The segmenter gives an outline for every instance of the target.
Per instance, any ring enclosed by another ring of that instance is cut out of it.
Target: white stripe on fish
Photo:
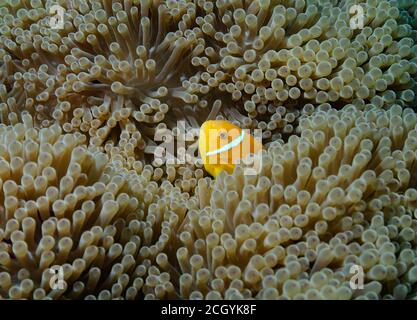
[[[233,140],[231,142],[216,150],[211,151],[206,154],[206,156],[209,156],[221,153],[227,151],[232,148],[238,145],[242,142],[244,138],[245,132],[243,129],[242,132],[240,136]]]

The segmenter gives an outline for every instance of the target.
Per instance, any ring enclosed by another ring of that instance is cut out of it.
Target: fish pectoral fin
[[[236,165],[230,164],[224,164],[219,166],[218,166],[214,169],[215,173],[215,177],[216,176],[221,173],[219,172],[225,171],[229,174],[232,174],[234,170],[235,166]]]
[[[226,170],[222,167],[216,167],[214,170],[214,177],[216,177],[223,171],[224,171]]]

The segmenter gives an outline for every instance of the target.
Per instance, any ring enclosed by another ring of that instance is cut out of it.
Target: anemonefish
[[[236,166],[244,158],[250,154],[254,154],[262,150],[262,143],[254,138],[249,132],[249,130],[243,130],[230,122],[225,120],[210,120],[203,123],[200,129],[199,138],[199,152],[206,171],[215,177],[223,170],[231,174]]]

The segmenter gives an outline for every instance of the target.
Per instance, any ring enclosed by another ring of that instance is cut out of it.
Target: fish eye
[[[227,137],[228,135],[226,130],[221,130],[219,136],[221,137],[219,138],[223,140],[227,139]]]

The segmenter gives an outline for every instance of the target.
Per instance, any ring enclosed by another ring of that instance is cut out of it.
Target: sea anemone
[[[147,141],[154,138],[156,125],[163,122],[168,112],[175,108],[182,111],[184,104],[196,104],[198,99],[195,93],[201,86],[190,86],[190,60],[205,48],[197,30],[191,29],[196,14],[195,5],[190,1],[127,1],[123,3],[107,1],[83,1],[57,2],[66,8],[63,29],[49,28],[50,19],[49,10],[55,2],[47,1],[44,6],[41,1],[31,0],[29,10],[23,1],[14,1],[1,8],[4,17],[2,21],[2,43],[0,55],[3,62],[2,82],[3,118],[6,123],[16,123],[22,109],[30,110],[39,126],[46,127],[53,123],[59,123],[65,132],[86,132],[90,145],[120,144],[120,131],[126,131],[131,135],[136,134],[137,138],[131,149],[138,149],[139,159],[142,155]],[[132,154],[128,149],[126,157]]]
[[[292,135],[287,143],[273,142],[264,153],[260,175],[245,176],[242,167],[238,167],[231,176],[223,172],[215,181],[204,178],[199,180],[197,191],[200,209],[190,210],[181,228],[175,232],[181,245],[171,263],[179,266],[181,273],[179,284],[182,299],[246,299],[250,298],[269,299],[347,299],[355,298],[376,299],[403,299],[414,294],[417,277],[415,245],[416,241],[417,220],[417,115],[410,109],[403,110],[399,105],[393,106],[386,111],[375,107],[363,111],[351,104],[339,111],[332,109],[317,110],[312,116],[300,120],[301,137]],[[354,264],[363,268],[365,284],[363,290],[353,290],[350,285],[351,269]]]
[[[282,122],[277,109],[282,106],[297,117],[302,106],[307,103],[315,105],[329,102],[335,107],[344,105],[355,99],[362,99],[381,107],[394,102],[410,106],[415,100],[417,69],[415,43],[417,35],[410,25],[412,19],[401,18],[416,9],[412,1],[400,1],[401,5],[394,1],[379,1],[375,0],[361,1],[352,0],[342,1],[309,1],[299,0],[278,2],[268,0],[252,1],[234,0],[230,1],[220,0],[215,2],[209,1],[198,1],[198,5],[205,15],[197,17],[196,21],[207,39],[204,54],[191,60],[193,65],[204,68],[199,81],[207,84],[211,90],[221,93],[236,102],[228,113],[232,117],[241,112],[237,119],[244,125],[250,124],[252,119],[259,128],[264,130],[264,136],[270,138],[272,133],[292,133],[293,121]],[[354,5],[359,5],[363,8],[364,18],[362,30],[351,29],[349,9]]]
[[[0,297],[18,299],[96,298],[100,299],[121,298],[131,299],[142,295],[142,285],[146,290],[145,275],[152,274],[151,264],[159,253],[167,251],[173,228],[184,219],[189,194],[183,193],[167,181],[158,186],[152,166],[143,166],[139,160],[133,163],[131,171],[124,168],[116,161],[109,161],[109,157],[103,153],[91,151],[86,145],[86,137],[79,133],[64,133],[58,124],[38,130],[33,127],[33,120],[29,114],[23,114],[21,123],[11,126],[0,125],[0,187]],[[53,287],[53,267],[62,268],[64,287]]]
[[[417,166],[417,29],[417,6],[415,0],[116,0],[8,0],[0,5],[0,298],[15,299],[401,299],[416,298]],[[245,175],[245,163],[239,164],[232,174],[221,173],[215,180],[206,173],[197,150],[198,129],[206,119],[227,119],[242,128],[261,129],[264,152],[256,157],[262,163],[258,175]],[[364,289],[351,289],[352,269],[363,271]],[[171,155],[163,147],[169,145],[175,149]],[[55,16],[57,7],[65,13]]]
[[[412,28],[415,5],[409,1],[342,1],[339,5],[331,1],[290,0],[281,5],[269,0],[197,1],[127,1],[123,2],[97,1],[57,1],[65,10],[63,29],[51,29],[49,11],[56,2],[33,0],[29,2],[11,1],[2,7],[0,56],[2,61],[1,83],[2,117],[7,124],[19,121],[21,109],[29,110],[42,127],[58,122],[66,132],[84,131],[92,145],[118,144],[120,131],[139,132],[143,138],[134,148],[138,157],[142,158],[145,147],[154,137],[156,128],[176,128],[178,120],[190,121],[191,126],[198,126],[205,116],[227,118],[247,127],[263,129],[265,139],[292,133],[304,105],[327,103],[342,106],[358,98],[379,106],[395,103],[409,106],[415,100],[416,56],[416,31]],[[364,11],[364,28],[360,31],[351,29],[349,9],[353,4],[362,6]]]

